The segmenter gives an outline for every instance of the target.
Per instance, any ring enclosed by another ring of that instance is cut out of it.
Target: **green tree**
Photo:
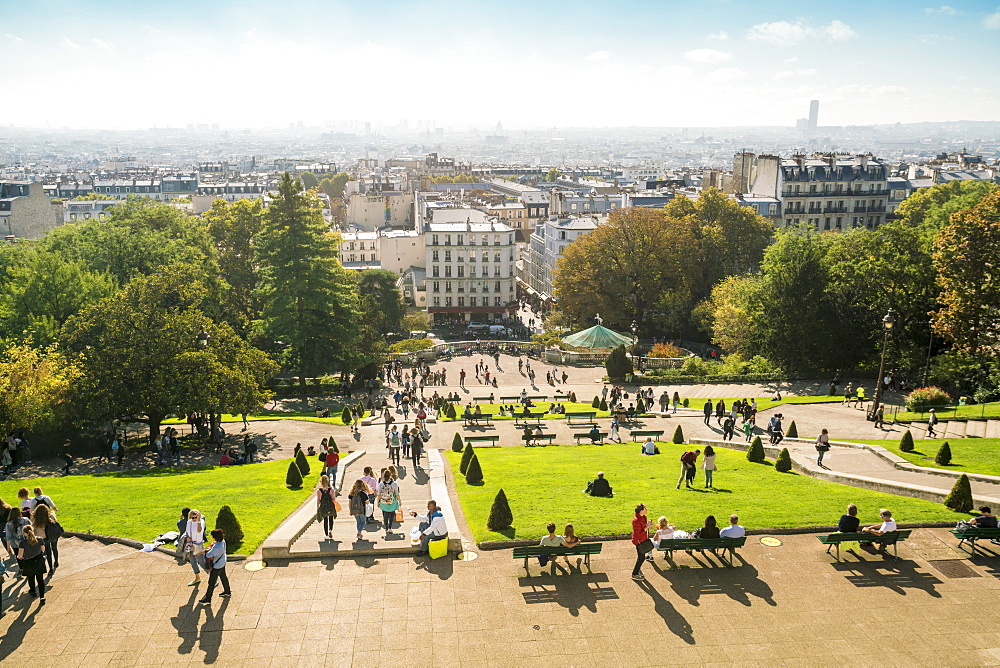
[[[786,434],[785,434],[787,438],[798,438],[797,428],[796,424],[794,420],[792,420],[787,429]]]
[[[775,470],[779,472],[786,472],[790,471],[792,467],[792,463],[789,452],[787,448],[783,448],[780,452],[775,463]]]
[[[303,484],[303,479],[301,471],[295,460],[293,458],[289,463],[288,469],[286,475],[286,486],[287,486],[293,489],[300,489]]]
[[[303,186],[306,190],[310,190],[318,188],[320,182],[317,176],[312,171],[303,171],[300,176]]]
[[[899,449],[903,452],[913,452],[914,448],[914,441],[911,433],[908,429],[901,438],[899,445]]]
[[[465,473],[466,482],[471,485],[478,485],[483,483],[484,479],[482,470],[477,455],[473,454]]]
[[[626,375],[633,373],[633,366],[631,361],[627,356],[624,345],[620,345],[609,354],[606,360],[605,365],[607,371],[610,379],[615,380],[624,379]]]
[[[343,199],[346,185],[350,178],[349,174],[344,172],[340,172],[330,177],[324,178],[319,184],[320,189],[332,200],[337,199]]]
[[[463,448],[463,440],[460,433],[456,432],[453,438],[452,446],[452,450],[457,453],[462,452]]]
[[[756,436],[753,440],[747,452],[747,460],[756,463],[762,463],[765,459],[765,452],[760,437]]]
[[[203,214],[217,253],[220,270],[229,287],[226,300],[232,315],[226,319],[237,331],[245,334],[250,323],[260,316],[260,304],[256,292],[260,279],[256,247],[263,224],[264,212],[262,200],[239,200],[229,203],[217,198],[213,203],[211,209]]]
[[[302,191],[301,183],[286,173],[281,177],[276,195],[267,212],[260,245],[262,277],[257,293],[263,304],[260,331],[267,341],[273,342],[285,368],[296,373],[304,389],[306,376],[318,376],[328,372],[352,370],[361,356],[357,348],[360,312],[353,279],[339,263],[337,237],[328,233],[320,211],[314,199]]]
[[[216,517],[215,529],[221,529],[224,533],[227,543],[227,547],[238,546],[244,540],[244,533],[241,525],[232,509],[229,505],[223,505],[220,509]]]
[[[681,444],[685,442],[685,437],[681,425],[678,424],[675,430],[671,441],[675,444]]]
[[[352,412],[349,406],[345,405],[342,412],[341,417],[343,424],[348,425],[353,423],[353,419]]]
[[[953,180],[948,182],[919,190],[903,201],[898,208],[898,213],[906,224],[912,227],[926,229],[936,233],[947,225],[952,214],[973,207],[979,203],[995,186],[988,181]]]
[[[469,464],[475,455],[475,453],[471,443],[465,445],[462,457],[460,461],[460,474],[465,475],[468,469]]]
[[[600,405],[600,397],[596,395],[594,396],[592,403],[592,407],[596,409],[599,409]]]
[[[935,463],[942,466],[946,466],[951,464],[952,455],[949,443],[946,440],[941,446],[935,457]]]
[[[304,451],[300,449],[297,453],[295,457],[295,462],[303,476],[309,475],[310,470],[310,466],[307,458],[305,455]]]
[[[81,373],[77,364],[68,358],[53,345],[46,348],[37,348],[21,344],[9,346],[0,356],[0,429],[5,435],[16,428],[32,432],[51,431],[56,430],[68,424],[72,416],[70,404],[72,387],[78,382]]]
[[[696,313],[701,319],[701,327],[704,331],[711,332],[713,342],[731,353],[737,353],[747,358],[753,355],[756,349],[756,343],[754,331],[755,298],[759,288],[760,276],[730,276],[718,283],[712,290],[710,298],[698,306]]]
[[[430,328],[430,322],[428,314],[423,311],[404,315],[402,319],[400,331],[408,333],[415,331],[428,331]]]
[[[491,531],[496,532],[500,532],[511,528],[513,521],[513,515],[507,498],[503,489],[501,488],[496,495],[489,514],[487,522],[487,528]]]
[[[967,475],[963,473],[956,481],[952,489],[946,497],[943,502],[945,506],[957,512],[968,513],[973,509],[974,505],[970,481]]]
[[[545,180],[547,182],[554,182],[561,176],[561,172],[557,168],[552,168],[546,173]]]

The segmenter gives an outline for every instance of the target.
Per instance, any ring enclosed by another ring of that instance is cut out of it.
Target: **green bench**
[[[630,435],[631,441],[638,442],[642,439],[651,437],[655,440],[661,440],[664,433],[664,430],[631,430]]]
[[[527,445],[532,445],[539,441],[546,441],[550,443],[556,438],[556,434],[533,434],[529,435],[522,435],[521,438]]]
[[[495,435],[486,435],[482,436],[465,436],[465,443],[490,442],[495,446],[499,440],[499,436]]]
[[[524,559],[524,566],[526,573],[530,576],[528,565],[529,558],[543,555],[551,557],[553,561],[557,557],[563,556],[568,557],[583,556],[585,564],[590,568],[590,556],[594,554],[600,554],[604,543],[596,542],[585,542],[571,548],[561,547],[526,546],[513,548],[513,559]]]
[[[544,412],[532,412],[526,416],[520,413],[515,415],[515,426],[522,426],[534,421],[534,424],[541,425],[543,417],[547,414]]]
[[[482,402],[494,403],[494,398],[491,394],[490,396],[473,397],[473,401],[477,403]]]
[[[567,412],[565,415],[568,425],[573,426],[591,425],[595,424],[596,412]],[[584,422],[574,423],[575,419],[583,420]]]
[[[724,562],[727,566],[732,567],[732,560],[735,554],[735,550],[744,546],[746,541],[746,536],[736,538],[729,538],[723,537],[712,539],[689,538],[685,539],[665,539],[660,541],[656,547],[657,551],[662,551],[671,568],[676,569],[676,564],[673,559],[673,553],[678,550],[684,550],[688,552],[695,550],[703,551],[710,550]],[[728,560],[725,555],[726,551],[730,552]],[[718,550],[722,550],[722,555],[719,554]]]
[[[479,424],[483,423],[487,425],[491,425],[492,416],[488,414],[473,415],[463,415],[462,418],[466,427],[471,423]]]
[[[960,539],[959,545],[960,549],[964,543],[968,542],[971,547],[971,556],[976,557],[976,540],[983,539],[987,540],[1000,539],[1000,528],[990,528],[967,527],[959,529],[953,529],[949,531],[956,537]]]
[[[886,546],[891,545],[894,551],[893,557],[899,556],[897,544],[906,540],[911,535],[911,530],[898,530],[878,536],[865,532],[839,533],[817,536],[821,543],[827,545],[827,555],[831,548],[836,546],[836,560],[840,562],[840,544],[844,542],[862,542],[880,545],[880,551],[884,552]]]
[[[637,413],[633,411],[615,411],[614,416],[618,418],[620,422],[625,423],[635,422],[640,418],[653,418],[659,416],[649,413]]]
[[[591,434],[588,432],[581,433],[574,433],[573,436],[577,444],[583,439],[591,440]],[[604,439],[607,438],[608,434],[607,432],[599,432],[599,442],[604,445]]]

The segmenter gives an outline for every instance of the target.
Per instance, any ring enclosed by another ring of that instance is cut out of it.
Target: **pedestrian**
[[[677,413],[680,402],[679,392],[675,391],[672,398],[673,409],[673,413]]]
[[[121,465],[121,458],[120,453],[122,453],[122,445],[118,435],[116,432],[110,445],[110,452],[109,463],[117,460],[119,468]]]
[[[327,475],[321,475],[319,486],[317,490],[317,521],[322,522],[324,535],[328,538],[332,538],[332,532],[334,521],[337,517],[336,504],[336,492],[335,488],[331,486],[331,478]]]
[[[18,575],[19,577],[24,574],[20,571],[20,557],[18,556],[18,550],[23,540],[23,528],[29,524],[29,520],[23,516],[18,507],[10,507],[8,511],[4,532],[5,539],[8,551],[14,554],[18,558],[19,570]]]
[[[713,474],[716,469],[715,461],[716,457],[716,453],[711,445],[707,445],[702,463],[702,468],[705,473],[705,488],[708,489],[713,487]]]
[[[466,373],[464,369],[461,369],[459,374],[460,382],[460,387],[464,388],[465,387],[465,383]]]
[[[823,467],[823,463],[824,454],[831,449],[830,448],[828,430],[824,428],[816,439],[815,446],[818,454],[817,461],[817,465]]]
[[[390,463],[398,465],[400,461],[401,437],[396,426],[394,424],[386,436],[386,442],[389,453]]]
[[[695,476],[698,455],[702,454],[700,450],[686,452],[680,457],[681,467],[681,471],[676,488],[680,489],[681,483],[684,482],[685,486],[690,488]]]
[[[383,515],[383,525],[386,539],[390,536],[396,514],[401,502],[398,484],[393,478],[392,473],[388,470],[383,472],[381,480],[378,485],[376,492],[378,503]]]
[[[364,481],[360,478],[356,480],[348,494],[349,507],[349,511],[356,521],[356,540],[361,540],[367,519],[367,508],[372,498],[368,491],[368,487]],[[371,469],[366,468],[366,473]]]
[[[27,579],[29,592],[32,597],[39,597],[40,606],[45,604],[45,585],[42,577],[46,571],[44,552],[45,548],[44,543],[35,534],[32,526],[28,525],[22,529],[23,538],[18,547],[18,560],[19,570]]]
[[[611,421],[610,429],[609,440],[619,443],[623,443],[619,432],[620,427],[620,423],[617,417],[613,417]]]
[[[223,588],[220,597],[231,597],[231,591],[226,569],[227,560],[225,535],[222,529],[215,529],[210,534],[214,542],[205,553],[206,567],[209,571],[208,588],[203,598],[198,603],[205,606],[210,603],[217,581],[221,581]]]
[[[929,409],[929,413],[927,425],[927,437],[932,438],[937,436],[935,431],[935,427],[938,423],[938,418],[934,408]]]
[[[726,410],[725,401],[722,399],[720,399],[716,406],[716,416],[717,424],[721,424],[726,414]]]
[[[325,460],[326,474],[332,485],[336,486],[337,474],[340,456],[335,446],[328,448]]]
[[[48,564],[49,571],[54,571],[59,565],[57,543],[62,534],[62,527],[58,523],[54,512],[48,505],[40,504],[35,507],[31,517],[31,526],[38,538],[44,542],[45,554]]]
[[[204,565],[205,520],[197,509],[190,509],[184,535],[186,537],[184,550],[188,560],[191,564],[195,577],[193,581],[188,583],[188,586],[197,586],[201,580],[201,569]]]
[[[727,416],[723,423],[723,441],[727,440],[731,441],[734,435],[735,421],[731,416]]]
[[[708,427],[710,424],[710,420],[712,416],[713,412],[713,404],[710,398],[706,402],[703,408],[704,414],[704,424]]]
[[[647,507],[641,503],[635,509],[632,524],[632,542],[636,549],[636,561],[632,573],[632,579],[638,581],[646,580],[640,571],[644,561],[652,561],[650,553],[654,547],[649,537],[649,529],[653,527],[651,521],[647,517]]]
[[[874,414],[874,427],[878,429],[884,429],[884,407],[880,405],[876,410]]]
[[[363,470],[363,474],[359,479],[364,483],[368,498],[365,515],[368,523],[375,523],[374,512],[374,505],[375,491],[378,484],[378,480],[375,476],[371,466],[366,466]]]
[[[411,430],[410,441],[410,446],[412,461],[415,468],[419,466],[422,455],[423,441],[420,431],[415,424],[415,427]]]

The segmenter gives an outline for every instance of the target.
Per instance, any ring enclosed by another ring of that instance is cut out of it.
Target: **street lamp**
[[[880,366],[876,383],[876,389],[871,410],[868,414],[868,420],[872,421],[876,419],[877,413],[882,401],[883,387],[883,377],[885,365],[885,360],[888,343],[888,337],[895,323],[892,309],[890,308],[882,320],[884,334]]]
[[[196,339],[199,345],[206,348],[210,337],[206,330],[205,330],[203,326]]]

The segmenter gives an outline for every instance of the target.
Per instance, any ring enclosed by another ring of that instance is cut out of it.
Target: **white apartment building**
[[[370,232],[353,230],[341,233],[340,258],[343,267],[351,269],[360,269],[379,268],[388,270],[401,276],[404,272],[412,267],[425,267],[424,237],[413,230],[397,230]]]
[[[413,194],[409,192],[387,191],[383,192],[357,192],[349,194],[346,218],[346,224],[370,232],[385,227],[403,227],[409,223],[413,200]]]
[[[558,259],[569,244],[597,228],[606,219],[595,216],[552,216],[538,223],[530,237],[528,254],[518,278],[520,288],[527,296],[544,304],[549,304],[555,301],[553,295],[553,279]]]
[[[340,254],[340,261],[345,268],[354,269],[381,268],[381,257],[378,233],[373,232],[350,231],[341,233]]]

